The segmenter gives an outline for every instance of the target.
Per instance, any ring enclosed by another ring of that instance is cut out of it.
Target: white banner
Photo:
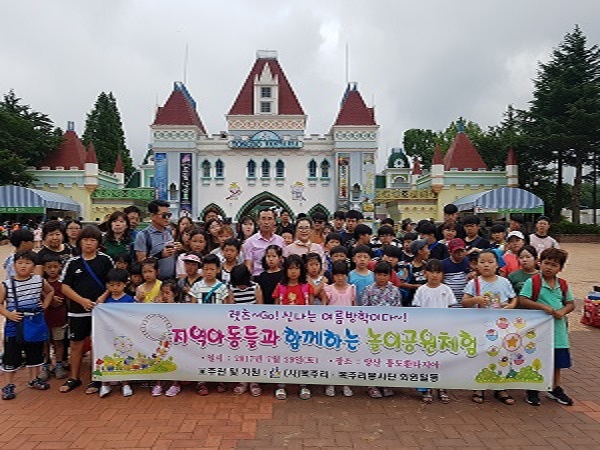
[[[229,382],[246,381],[265,383],[284,383],[447,388],[452,389],[526,389],[547,390],[551,388],[553,368],[553,318],[541,311],[488,309],[430,309],[418,308],[246,305],[152,304],[102,304],[93,309],[94,380],[188,380]]]

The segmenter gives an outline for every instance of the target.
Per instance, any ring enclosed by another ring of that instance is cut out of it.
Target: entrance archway
[[[267,191],[263,191],[250,199],[239,209],[235,219],[237,223],[243,216],[249,216],[255,219],[258,217],[258,211],[265,209],[273,209],[278,213],[284,210],[290,213],[292,220],[294,220],[294,215],[293,211],[288,204],[277,196]]]

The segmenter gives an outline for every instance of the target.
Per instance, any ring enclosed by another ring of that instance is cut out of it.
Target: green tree
[[[99,168],[108,172],[112,172],[119,154],[123,162],[126,177],[128,177],[134,170],[130,153],[125,144],[125,137],[122,123],[116,100],[112,93],[100,92],[93,109],[88,113],[85,128],[82,139],[86,147],[92,141],[96,150],[99,163]]]
[[[32,110],[29,105],[24,105],[11,89],[0,102],[0,185],[9,184],[14,184],[26,186],[34,182],[34,177],[26,171],[29,166],[38,167],[45,157],[60,144],[62,133],[60,129],[54,127],[53,123],[45,114]]]
[[[430,168],[435,146],[437,143],[437,133],[431,130],[415,129],[409,129],[404,132],[403,139],[403,147],[408,156],[418,156],[421,161],[421,166],[424,170]]]

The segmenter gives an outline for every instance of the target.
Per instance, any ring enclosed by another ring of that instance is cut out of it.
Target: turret
[[[420,162],[419,158],[415,156],[413,159],[413,167],[411,173],[410,181],[411,185],[411,188],[416,188],[416,185],[418,180],[422,173]]]
[[[93,143],[90,142],[86,154],[84,166],[85,175],[84,184],[88,191],[93,192],[98,186],[98,180],[99,170],[96,152]]]
[[[506,161],[505,163],[506,167],[506,173],[507,179],[506,183],[507,187],[518,187],[519,183],[518,167],[517,163],[516,154],[513,148],[509,148]]]
[[[436,145],[432,161],[431,170],[431,185],[433,192],[438,193],[443,189],[444,185],[444,161],[439,144]]]
[[[118,154],[115,164],[114,171],[114,173],[117,178],[119,188],[123,188],[125,184],[125,178],[123,164],[122,159],[120,154]]]

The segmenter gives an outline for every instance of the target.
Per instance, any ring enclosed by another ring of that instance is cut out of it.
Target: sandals
[[[168,389],[165,394],[165,396],[169,397],[173,397],[180,393],[181,389],[179,385],[171,385]]]
[[[368,396],[374,399],[378,399],[383,397],[383,396],[379,388],[375,387],[369,387],[367,390]]]
[[[299,398],[303,400],[307,400],[311,398],[311,391],[306,387],[301,387],[299,391]]]
[[[236,395],[240,395],[244,393],[248,390],[248,383],[238,383],[233,389],[233,393]]]
[[[69,378],[58,390],[62,393],[67,393],[82,385],[82,383],[81,379],[79,379]]]
[[[87,395],[95,394],[99,392],[101,386],[101,382],[97,381],[93,381],[88,384],[86,388],[85,393]]]
[[[422,396],[421,398],[423,403],[428,404],[434,403],[433,402],[433,398],[432,391],[431,389],[427,389],[423,391],[422,392]]]
[[[251,396],[257,397],[261,395],[262,393],[262,388],[256,383],[251,383],[249,388]]]
[[[36,377],[28,383],[28,387],[33,389],[40,390],[46,390],[50,388],[49,384],[38,377]]]
[[[514,405],[515,402],[513,398],[504,390],[499,390],[501,391],[494,391],[494,398],[506,405]]]
[[[216,390],[219,393],[223,393],[227,391],[227,387],[226,387],[225,383],[217,383]]]
[[[287,398],[287,393],[285,389],[286,388],[279,388],[275,390],[275,398],[279,400],[286,400]]]
[[[484,401],[484,392],[482,391],[474,391],[471,398],[473,402],[477,403],[478,404],[482,404]]]
[[[209,394],[209,391],[207,385],[204,383],[198,383],[196,389],[197,394],[201,396],[205,396]]]
[[[450,403],[451,400],[446,389],[439,389],[438,393],[438,397],[440,402],[446,404]]]

